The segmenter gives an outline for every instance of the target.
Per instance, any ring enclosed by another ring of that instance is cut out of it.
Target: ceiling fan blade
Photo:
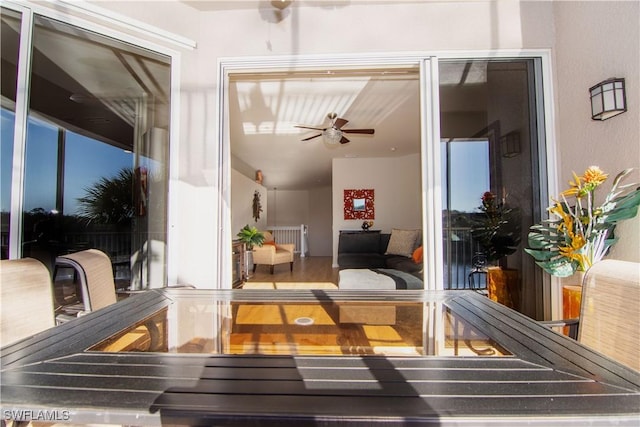
[[[350,142],[350,140],[343,136],[342,136],[341,140],[339,141],[342,145],[343,144]]]
[[[342,132],[347,133],[366,134],[374,134],[374,129],[342,129]]]
[[[334,123],[333,126],[338,129],[339,129],[347,123],[348,123],[348,120],[341,118],[337,118]]]
[[[323,134],[318,134],[301,140],[302,141],[307,141],[321,136]]]
[[[327,129],[328,128],[321,128],[306,126],[298,125],[294,125],[295,128],[309,129],[314,130],[323,131]]]

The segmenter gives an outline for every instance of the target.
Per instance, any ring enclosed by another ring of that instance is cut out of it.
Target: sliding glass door
[[[472,278],[476,287],[486,288],[488,284],[487,268],[493,265],[516,271],[518,280],[512,291],[513,307],[533,316],[539,311],[542,298],[542,278],[531,259],[522,255],[528,228],[540,218],[540,199],[546,199],[546,189],[543,100],[541,96],[541,57],[504,58],[497,54],[490,59],[416,56],[355,56],[347,60],[339,58],[297,58],[300,69],[329,73],[334,69],[383,69],[388,66],[420,69],[419,101],[412,111],[419,110],[420,140],[421,188],[424,253],[424,288],[468,289]],[[481,208],[485,192],[506,211],[510,240],[494,247],[485,247],[482,231],[486,219]],[[265,62],[249,59],[230,60],[221,65],[222,86],[229,87],[229,74],[247,69],[273,71],[283,67],[290,73],[296,73],[285,59],[273,58]],[[342,226],[339,199],[338,208],[333,210],[334,257],[337,249],[337,233]],[[222,226],[226,234],[219,236],[220,253],[228,253],[233,234]],[[220,283],[230,283],[230,262],[222,261]],[[392,229],[394,218],[383,218],[382,211],[375,221],[377,227]],[[224,122],[225,137],[222,154],[230,152],[229,123]],[[234,107],[227,92],[221,100],[220,111]],[[221,154],[221,169],[232,163]],[[376,192],[376,203],[385,203]],[[481,274],[470,276],[475,267]],[[222,219],[224,225],[231,222],[228,217]],[[402,134],[405,139],[412,135]]]
[[[439,71],[443,223],[444,280],[445,288],[458,289],[473,287],[487,290],[493,297],[502,291],[493,286],[505,287],[508,294],[502,302],[526,313],[534,311],[540,297],[541,279],[536,273],[533,261],[523,253],[529,227],[539,219],[539,202],[542,193],[540,164],[544,164],[539,157],[539,128],[537,109],[542,100],[536,99],[536,82],[539,77],[534,72],[534,59],[510,59],[472,60],[440,60]],[[517,278],[508,285],[496,284],[493,276],[499,268]]]
[[[40,260],[52,270],[57,255],[93,248],[102,250],[110,256],[118,286],[135,288],[158,287],[166,284],[166,236],[171,58],[95,32],[36,14],[28,14],[33,23],[29,39],[19,32],[20,21],[14,12],[2,10],[2,116],[3,120],[2,147],[3,175],[2,180],[3,258],[33,257]],[[10,168],[5,168],[5,153],[13,143],[18,149]],[[5,49],[5,41],[27,46],[19,58],[17,48]],[[5,170],[13,170],[14,179],[9,186],[5,180]],[[15,116],[24,118],[15,126],[5,126]],[[25,87],[20,99],[16,102],[16,87]],[[21,99],[25,104],[24,109],[13,114]],[[5,228],[9,215],[12,226],[10,234]],[[20,135],[12,135],[9,129],[20,130]],[[18,64],[25,68],[23,73],[18,73]],[[15,77],[10,83],[5,75]]]
[[[16,106],[18,82],[18,61],[20,46],[22,14],[2,7],[2,18],[0,23],[1,33],[1,52],[2,56],[1,83],[1,96],[0,157],[0,227],[1,259],[7,259],[9,255],[9,232],[12,215],[11,204],[11,192],[13,176],[14,138],[14,132],[16,116]]]

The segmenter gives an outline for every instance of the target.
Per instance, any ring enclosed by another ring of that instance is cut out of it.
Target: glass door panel
[[[166,214],[170,77],[170,58],[89,31],[36,15],[34,21],[30,94],[26,146],[23,221],[23,255],[40,259],[52,270],[57,255],[92,248],[100,249],[111,257],[117,287],[138,289],[165,286]]]
[[[471,274],[475,264],[479,263],[478,254],[479,250],[476,243],[472,241],[470,217],[477,211],[480,204],[477,195],[485,192],[490,186],[489,142],[487,138],[474,139],[454,139],[442,141],[442,170],[445,175],[442,180],[449,185],[443,186],[442,196],[444,237],[443,242],[445,269],[445,275],[444,280],[449,289],[463,289],[471,286],[475,287],[486,288],[486,276]]]
[[[0,73],[1,77],[1,121],[0,128],[1,132],[0,141],[0,223],[0,259],[7,259],[9,255],[9,228],[11,217],[11,211],[13,146],[15,119],[15,110],[18,70],[18,64],[21,22],[21,14],[2,7],[0,27],[1,31],[1,52],[2,62]]]
[[[473,287],[482,289],[493,299],[500,299],[503,290],[494,288],[496,271],[513,271],[514,282],[503,286],[509,300],[501,302],[529,314],[540,296],[534,292],[539,286],[534,275],[534,264],[522,251],[532,219],[536,196],[539,192],[540,178],[534,166],[538,164],[537,127],[535,111],[533,59],[460,60],[439,61],[440,84],[441,154],[443,192],[443,242],[445,278],[445,288],[456,289]]]

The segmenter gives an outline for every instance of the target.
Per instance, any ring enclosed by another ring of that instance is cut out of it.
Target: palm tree
[[[134,177],[133,170],[129,168],[123,168],[116,176],[111,178],[103,177],[91,187],[85,188],[86,196],[78,198],[79,206],[79,215],[90,223],[92,222],[100,224],[111,224],[119,226],[129,226],[134,213],[133,194],[133,189]]]

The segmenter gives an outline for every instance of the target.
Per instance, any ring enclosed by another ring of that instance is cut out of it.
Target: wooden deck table
[[[4,419],[69,422],[74,424],[271,426],[344,425],[466,425],[622,425],[637,426],[640,422],[640,374],[599,354],[473,291],[350,291],[325,289],[305,290],[202,290],[169,288],[136,294],[111,306],[0,349],[0,405]],[[340,323],[340,306],[352,306],[395,306],[396,315],[390,321]]]

